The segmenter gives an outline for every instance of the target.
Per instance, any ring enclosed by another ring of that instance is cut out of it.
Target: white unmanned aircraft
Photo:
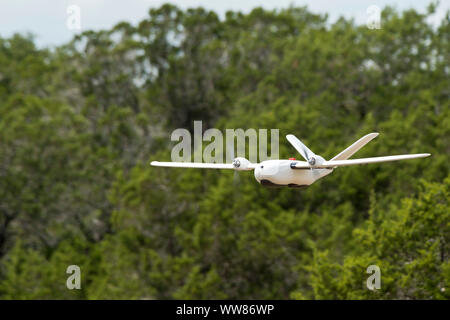
[[[299,161],[294,158],[287,160],[267,160],[260,163],[252,163],[248,160],[242,157],[234,158],[231,164],[209,163],[181,162],[165,162],[151,161],[152,166],[170,167],[193,168],[230,169],[238,171],[254,170],[254,176],[259,183],[264,186],[274,186],[305,187],[310,185],[319,179],[331,173],[336,167],[402,160],[426,157],[430,156],[430,153],[399,155],[354,159],[347,160],[365,145],[373,139],[378,136],[378,133],[370,133],[361,138],[330,160],[326,160],[322,157],[315,154],[296,137],[290,134],[285,137],[306,161]]]

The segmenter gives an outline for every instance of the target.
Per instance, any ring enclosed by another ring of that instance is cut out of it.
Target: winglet
[[[366,135],[358,140],[333,158],[329,161],[342,160],[346,160],[349,158],[358,151],[369,142],[375,138],[380,134],[376,132],[374,132]]]
[[[286,135],[286,138],[291,144],[300,154],[307,162],[310,158],[315,156],[314,152],[313,152],[296,137],[294,135],[290,134]]]

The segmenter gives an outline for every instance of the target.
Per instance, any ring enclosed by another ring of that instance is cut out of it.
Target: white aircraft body
[[[370,133],[360,139],[327,162],[323,157],[315,154],[298,139],[293,135],[286,135],[287,139],[306,161],[299,161],[292,158],[288,160],[267,160],[260,163],[252,163],[248,160],[242,157],[234,158],[231,164],[209,163],[181,162],[167,162],[151,161],[152,166],[170,167],[191,168],[230,169],[237,171],[245,171],[254,170],[254,175],[256,179],[261,185],[277,187],[281,186],[296,187],[305,187],[310,185],[319,179],[333,172],[336,167],[375,163],[410,159],[428,157],[430,153],[399,155],[354,159],[348,159],[356,152],[373,139],[378,136],[378,133]]]

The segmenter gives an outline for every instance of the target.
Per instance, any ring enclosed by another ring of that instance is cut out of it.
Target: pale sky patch
[[[159,6],[169,1],[151,0],[29,0],[0,0],[0,37],[8,37],[17,32],[30,32],[36,36],[36,41],[39,46],[48,46],[59,45],[69,41],[76,31],[67,29],[66,24],[68,16],[66,9],[71,5],[78,5],[81,10],[81,31],[107,29],[122,21],[126,21],[135,24],[146,17],[150,8]],[[267,9],[276,9],[285,8],[290,5],[301,6],[307,5],[310,10],[315,13],[328,13],[331,21],[335,21],[340,16],[353,17],[358,24],[364,24],[367,18],[366,9],[371,5],[375,5],[381,8],[388,4],[393,5],[400,10],[414,8],[424,13],[431,0],[400,0],[396,1],[376,0],[316,0],[312,1],[298,0],[171,0],[170,3],[175,4],[183,9],[200,6],[216,11],[222,18],[227,10],[240,11],[247,13],[256,7],[261,6]],[[438,25],[445,15],[446,11],[450,9],[450,1],[441,1],[441,2],[435,15],[430,18],[431,23]]]

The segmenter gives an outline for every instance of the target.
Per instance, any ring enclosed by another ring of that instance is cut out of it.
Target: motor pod
[[[232,164],[235,170],[240,171],[250,170],[254,169],[251,167],[251,162],[245,158],[241,157],[236,157],[238,158],[233,159]]]
[[[317,165],[322,164],[325,160],[324,158],[318,155],[313,155],[315,156],[310,157],[307,162],[313,169],[315,165]]]

